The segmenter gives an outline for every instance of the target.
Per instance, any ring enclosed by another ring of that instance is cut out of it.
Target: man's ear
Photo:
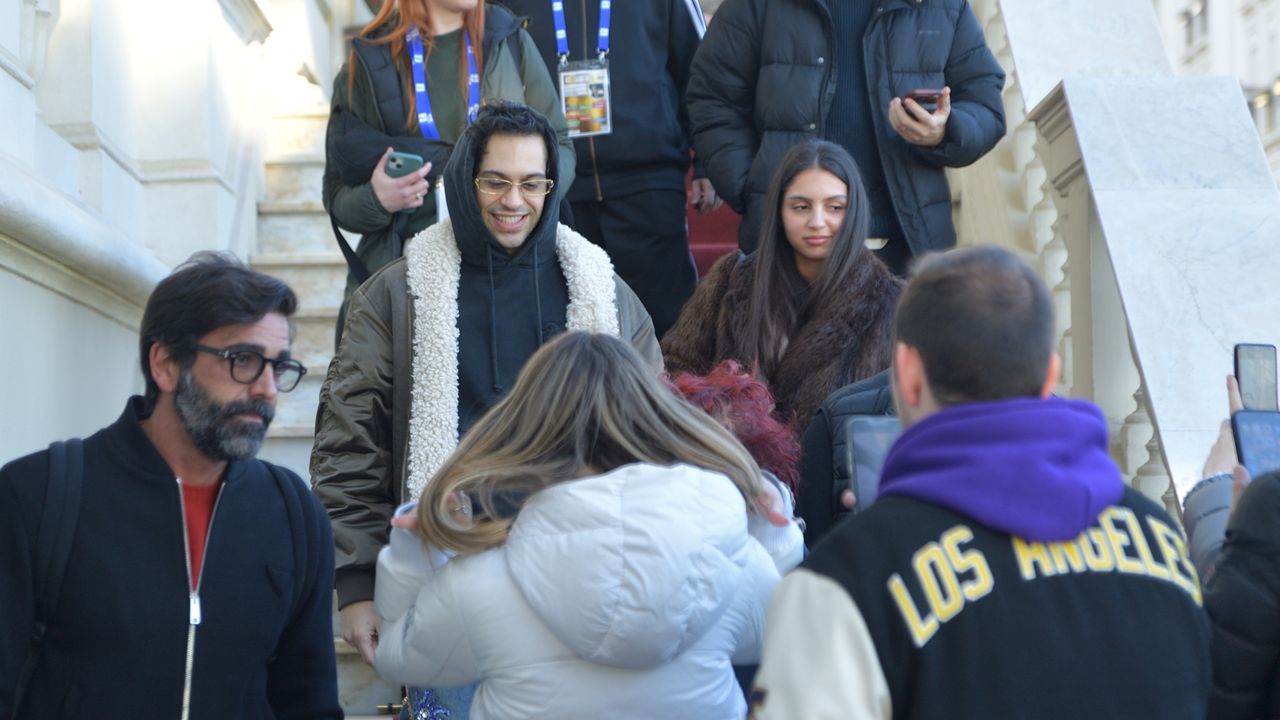
[[[1061,372],[1061,358],[1056,352],[1052,352],[1049,360],[1045,380],[1040,392],[1040,398],[1048,398],[1052,393],[1060,378]]]
[[[911,408],[916,408],[920,406],[924,388],[924,374],[923,363],[918,350],[899,341],[895,346],[893,366],[893,381],[897,384],[898,400]]]
[[[170,393],[175,392],[181,369],[178,362],[171,354],[168,347],[162,343],[156,342],[151,345],[149,351],[149,363],[151,376],[161,392]]]

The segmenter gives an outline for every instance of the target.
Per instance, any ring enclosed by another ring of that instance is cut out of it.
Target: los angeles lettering
[[[923,647],[938,630],[940,626],[958,615],[967,603],[978,600],[991,592],[994,586],[994,579],[986,559],[980,551],[973,549],[962,550],[961,546],[973,540],[972,531],[967,526],[959,525],[944,532],[938,541],[929,543],[918,550],[913,557],[914,574],[924,591],[929,611],[922,615],[911,596],[901,575],[896,573],[888,580],[888,588],[898,607],[917,647]]]
[[[1143,531],[1141,521],[1131,509],[1112,506],[1101,513],[1097,523],[1072,540],[1061,542],[1028,542],[1016,537],[1011,538],[1015,559],[1022,578],[1028,581],[1070,573],[1113,572],[1147,576],[1174,584],[1189,594],[1198,605],[1202,602],[1198,576],[1190,560],[1181,534],[1155,517],[1146,516],[1145,521],[1155,541],[1153,548]],[[902,574],[895,573],[887,580],[887,587],[916,646],[923,647],[943,625],[960,614],[966,605],[987,596],[994,588],[995,580],[985,555],[977,549],[964,547],[974,539],[971,529],[963,524],[943,532],[938,541],[927,543],[913,555],[911,576],[926,599],[923,607],[917,605]]]
[[[1200,605],[1202,598],[1197,573],[1189,558],[1182,535],[1155,517],[1147,516],[1145,521],[1155,540],[1155,549],[1149,544],[1139,519],[1132,510],[1122,507],[1111,507],[1101,512],[1097,526],[1088,529],[1072,541],[1046,543],[1025,541],[1012,537],[1013,548],[1021,576],[1027,580],[1070,573],[1093,572],[1115,572],[1148,576],[1172,583],[1186,592]]]

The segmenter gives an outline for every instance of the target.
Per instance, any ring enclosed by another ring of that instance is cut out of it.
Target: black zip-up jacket
[[[943,168],[970,165],[990,150],[1006,132],[1002,98],[1004,72],[986,45],[980,26],[966,0],[875,0],[876,6],[862,42],[876,137],[890,195],[906,240],[914,254],[955,246],[950,194]],[[743,216],[738,242],[745,253],[756,248],[767,189],[774,171],[789,147],[808,138],[825,138],[825,121],[834,99],[836,74],[834,25],[824,0],[726,0],[719,9],[693,62],[687,95],[695,149],[719,195]],[[890,101],[918,88],[939,88],[950,85],[952,108],[944,140],[934,148],[907,143],[892,129],[887,116]]]
[[[202,616],[191,640],[191,601],[181,491],[173,473],[140,427],[142,398],[134,397],[116,422],[85,440],[81,505],[59,598],[27,696],[23,718],[91,717],[106,720],[181,717],[189,647],[194,647],[190,679],[190,719],[195,720],[278,718],[342,718],[338,702],[332,624],[333,541],[326,513],[302,481],[286,469],[283,486],[262,460],[233,461],[228,466],[210,524],[198,588]],[[0,467],[0,717],[10,718],[18,670],[26,657],[34,614],[33,565],[50,456],[44,450]]]
[[[685,175],[690,165],[690,124],[683,100],[692,60],[704,31],[701,13],[695,0],[647,0],[643,2],[614,2],[611,8],[609,66],[613,133],[576,140],[577,176],[566,197],[572,202],[600,201],[648,190],[666,189],[683,191]],[[597,58],[600,0],[563,0],[570,61]],[[527,17],[526,30],[533,39],[558,87],[559,75],[551,0],[500,0],[516,14]]]

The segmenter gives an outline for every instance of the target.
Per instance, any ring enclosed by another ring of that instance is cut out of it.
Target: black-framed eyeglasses
[[[554,185],[554,181],[547,178],[539,178],[529,179],[518,182],[495,176],[481,176],[474,179],[476,187],[483,193],[490,195],[505,195],[514,184],[522,195],[526,197],[535,197],[549,195]]]
[[[267,358],[262,353],[248,349],[222,349],[196,344],[195,349],[229,361],[230,374],[233,380],[239,383],[248,385],[254,383],[259,379],[267,364],[271,364],[277,390],[286,393],[294,390],[307,371],[306,367],[300,362],[291,358]]]

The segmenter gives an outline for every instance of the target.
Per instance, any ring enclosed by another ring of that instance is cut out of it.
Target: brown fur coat
[[[829,393],[845,385],[869,377],[889,367],[892,357],[892,324],[894,308],[904,284],[869,254],[840,293],[823,300],[793,335],[773,377],[763,378],[774,395],[779,419],[793,423],[794,433],[801,435],[816,410]],[[661,342],[666,368],[673,375],[684,371],[703,375],[722,360],[733,359],[750,368],[757,352],[743,346],[750,317],[750,300],[754,277],[754,254],[743,257],[736,250],[716,261]]]

